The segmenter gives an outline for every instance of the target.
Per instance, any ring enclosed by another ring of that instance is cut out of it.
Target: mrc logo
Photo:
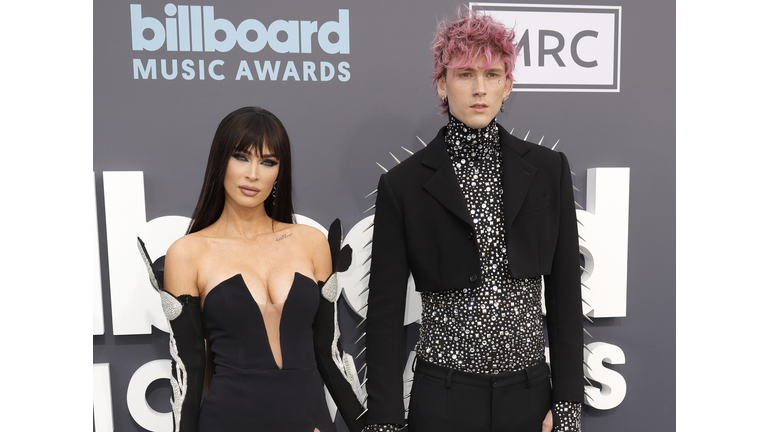
[[[620,92],[621,6],[548,5],[517,4],[507,3],[470,3],[470,9],[490,15],[515,31],[519,52],[515,73],[514,91]]]

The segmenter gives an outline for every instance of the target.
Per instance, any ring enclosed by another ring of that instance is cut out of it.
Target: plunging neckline
[[[271,358],[274,365],[279,370],[283,370],[282,343],[281,337],[282,331],[282,317],[284,309],[293,295],[294,290],[297,280],[297,276],[300,276],[314,284],[317,284],[314,280],[306,276],[299,272],[294,272],[294,277],[285,300],[280,303],[268,303],[262,304],[257,302],[240,272],[214,286],[208,293],[206,297],[218,289],[222,289],[221,286],[230,281],[240,281],[234,284],[241,287],[247,291],[251,300],[256,307],[262,323],[261,329],[265,334],[271,354]],[[275,326],[268,326],[265,313],[270,306],[276,307],[280,305],[278,321]]]

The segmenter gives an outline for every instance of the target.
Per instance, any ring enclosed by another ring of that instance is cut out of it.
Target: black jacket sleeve
[[[403,398],[403,359],[404,319],[408,277],[410,272],[407,257],[404,216],[396,195],[385,174],[380,177],[377,196],[372,248],[371,275],[369,283],[368,311],[366,333],[366,352],[368,367],[368,424],[405,424],[405,416]]]
[[[559,205],[559,220],[556,245],[550,274],[544,276],[547,328],[550,350],[550,363],[552,375],[553,392],[552,397],[553,401],[583,402],[582,362],[583,356],[583,326],[579,261],[578,233],[570,170],[566,157],[560,153],[562,163],[560,172]]]

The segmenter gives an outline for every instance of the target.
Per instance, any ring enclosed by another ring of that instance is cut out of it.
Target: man
[[[436,88],[449,122],[426,147],[380,177],[374,226],[367,334],[368,392],[368,431],[397,430],[405,425],[402,388],[403,324],[407,282],[410,272],[422,297],[422,322],[408,416],[409,432],[440,431],[579,431],[583,395],[580,272],[576,221],[569,167],[565,155],[515,138],[495,121],[510,95],[516,52],[514,32],[488,16],[460,10],[457,19],[439,24],[433,47]],[[542,275],[544,280],[551,373],[545,362],[543,317],[541,307]]]

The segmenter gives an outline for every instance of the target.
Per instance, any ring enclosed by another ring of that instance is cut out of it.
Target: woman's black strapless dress
[[[293,282],[279,318],[279,341],[272,341],[279,344],[282,357],[282,370],[278,365],[273,354],[262,310],[253,298],[241,275],[236,275],[222,282],[210,291],[205,300],[203,315],[209,334],[209,342],[215,357],[215,370],[210,387],[210,393],[205,396],[198,418],[198,432],[235,432],[239,431],[290,432],[312,432],[316,427],[322,432],[332,432],[336,430],[328,412],[322,378],[317,368],[313,338],[313,326],[320,299],[320,289],[313,280],[296,272]]]

